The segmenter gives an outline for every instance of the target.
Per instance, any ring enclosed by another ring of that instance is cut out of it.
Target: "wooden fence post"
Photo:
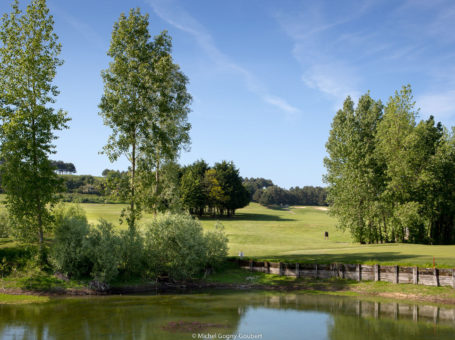
[[[300,268],[299,263],[296,263],[296,270],[295,268],[296,272],[296,277],[299,278],[300,276]]]
[[[317,280],[319,276],[318,273],[319,275],[318,270],[318,264],[315,264],[315,277]]]
[[[398,284],[399,282],[399,267],[397,264],[395,267],[395,284]]]
[[[374,266],[374,280],[376,281],[380,281],[380,266],[381,265],[377,264],[375,265]]]
[[[283,263],[279,262],[279,275],[282,276],[283,276]]]
[[[440,285],[439,280],[439,272],[438,268],[434,268],[434,280],[435,286],[439,286]]]
[[[252,273],[253,269],[253,260],[250,260],[249,263],[249,269]]]
[[[361,264],[357,264],[356,266],[357,276],[357,281],[359,281],[359,283],[362,279],[361,266]]]
[[[416,266],[417,267],[413,267],[413,284],[418,284],[419,277],[417,276],[419,276],[418,273],[418,267]]]

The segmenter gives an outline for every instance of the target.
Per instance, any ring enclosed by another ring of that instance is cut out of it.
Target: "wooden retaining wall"
[[[319,278],[330,278],[335,277],[360,281],[382,281],[394,283],[400,283],[417,284],[429,286],[449,286],[455,288],[455,269],[431,268],[425,268],[398,266],[373,265],[355,264],[311,264],[293,263],[271,262],[262,262],[238,259],[238,263],[240,267],[252,271],[288,276]]]

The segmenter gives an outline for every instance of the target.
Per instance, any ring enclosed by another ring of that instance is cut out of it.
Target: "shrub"
[[[156,276],[161,275],[167,275],[172,279],[185,279],[190,278],[204,267],[205,253],[205,242],[201,225],[189,215],[179,215],[166,213],[162,215],[158,215],[150,224],[146,225],[145,247],[146,257],[148,268],[151,274]]]
[[[121,262],[121,254],[120,250],[121,242],[119,235],[115,232],[112,224],[100,218],[100,221],[98,225],[90,230],[89,236],[85,245],[87,253],[89,256],[93,264],[91,275],[95,280],[107,283],[113,280],[117,275],[119,266]]]
[[[90,229],[85,213],[79,206],[67,206],[59,205],[54,211],[54,216],[55,220],[54,227],[54,240],[52,250],[51,262],[57,270],[72,276],[80,277],[90,273],[92,266],[89,255],[86,248],[86,244]]]
[[[215,230],[213,231],[206,232],[204,236],[206,249],[205,254],[205,264],[209,269],[213,269],[220,265],[226,257],[228,253],[228,239],[224,232],[224,227],[219,221],[215,225]]]
[[[144,239],[137,230],[125,230],[120,232],[120,254],[121,260],[119,268],[121,274],[127,278],[137,276],[143,276],[145,271],[144,256]]]
[[[188,279],[201,272],[204,268],[217,266],[227,254],[227,238],[225,235],[221,224],[217,224],[215,231],[204,234],[200,223],[189,215],[168,214],[158,215],[151,223],[146,226],[145,247],[146,260],[149,273],[155,276],[164,275],[168,275],[170,279]]]
[[[10,219],[8,214],[5,210],[1,210],[3,211],[0,211],[0,238],[5,238],[10,236],[11,232],[11,224]]]

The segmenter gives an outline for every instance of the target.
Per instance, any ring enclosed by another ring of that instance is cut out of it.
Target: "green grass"
[[[225,227],[225,231],[229,238],[229,254],[236,257],[241,250],[248,257],[273,261],[319,263],[331,263],[336,262],[351,263],[415,265],[431,268],[434,255],[438,267],[455,267],[455,245],[443,245],[439,246],[408,244],[392,244],[362,245],[351,241],[350,233],[338,230],[335,226],[337,220],[317,207],[312,207],[284,209],[271,209],[252,203],[248,207],[238,210],[236,216],[229,218],[211,218],[205,217],[201,219],[202,226],[208,230],[213,228],[217,220],[221,221]],[[90,223],[96,223],[101,217],[119,226],[120,211],[127,205],[119,204],[93,204],[88,203],[79,205],[85,209]],[[141,223],[148,223],[154,216],[150,214],[144,214]],[[10,242],[0,239],[0,248],[11,246]],[[324,240],[324,231],[329,231],[329,240]],[[127,228],[123,223],[119,228]]]

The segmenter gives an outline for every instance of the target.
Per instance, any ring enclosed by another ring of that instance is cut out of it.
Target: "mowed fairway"
[[[212,229],[218,219],[225,227],[225,231],[229,238],[229,254],[235,256],[242,250],[245,256],[261,259],[326,263],[336,262],[355,263],[355,262],[431,266],[434,255],[437,266],[455,267],[455,245],[445,246],[439,246],[404,244],[362,245],[352,242],[349,233],[336,229],[336,220],[318,207],[311,207],[284,209],[268,209],[252,202],[248,207],[238,210],[236,216],[231,218],[202,218],[201,222],[204,228],[208,230]],[[90,223],[95,223],[99,218],[103,218],[117,225],[121,209],[125,205],[103,204],[80,204],[86,211]],[[146,213],[140,223],[145,223],[152,219],[152,215]],[[324,231],[329,231],[329,240],[324,240]]]

